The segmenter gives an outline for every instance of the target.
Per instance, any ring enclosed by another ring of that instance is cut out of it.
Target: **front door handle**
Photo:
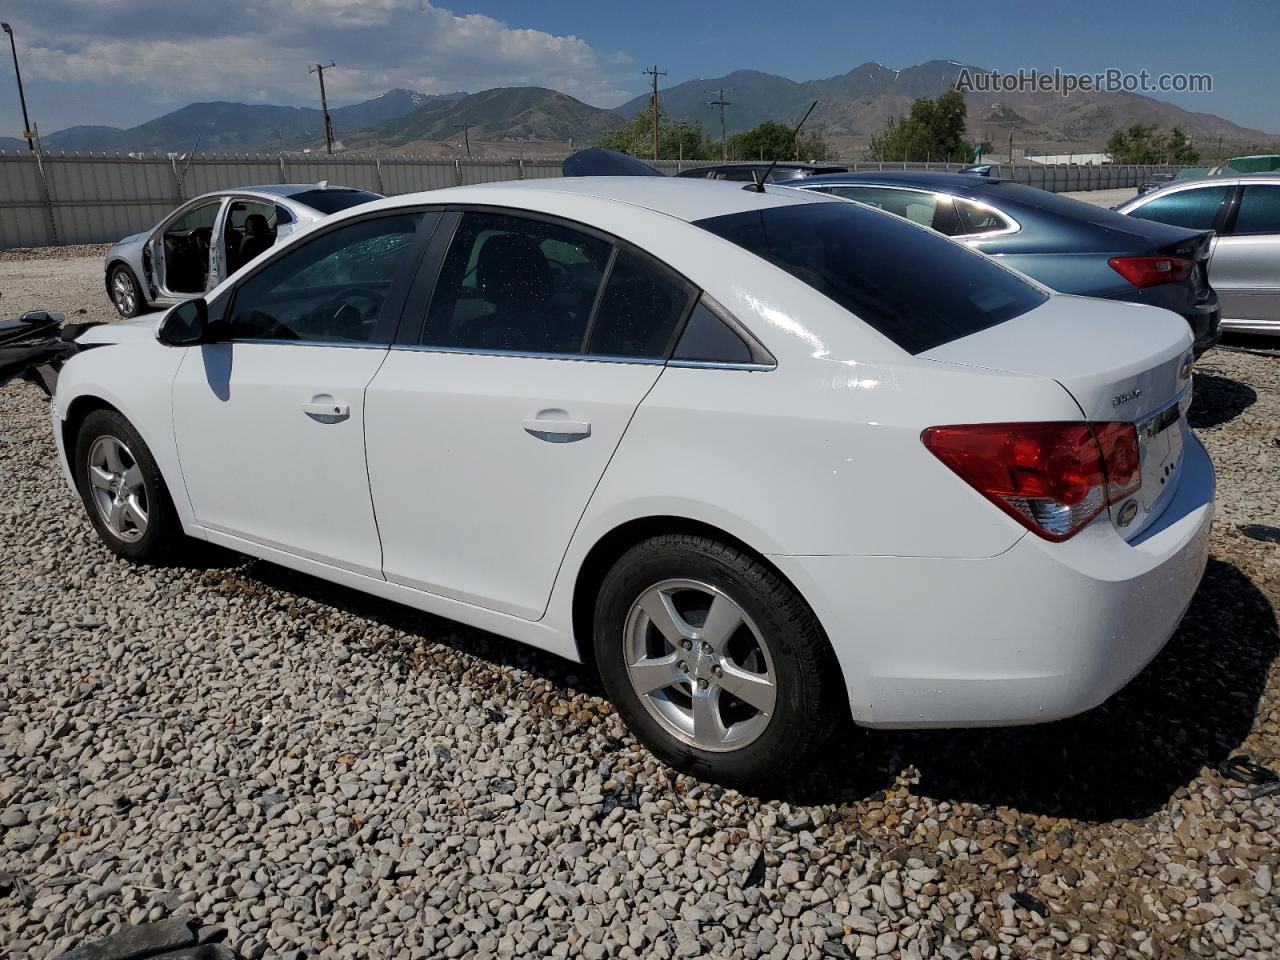
[[[524,429],[531,435],[546,442],[561,443],[572,442],[590,437],[591,425],[586,421],[558,418],[538,417],[523,420]]]
[[[303,412],[309,417],[321,423],[330,424],[345,421],[350,417],[350,409],[349,405],[336,401],[331,395],[323,394],[315,396],[309,401],[302,405]]]

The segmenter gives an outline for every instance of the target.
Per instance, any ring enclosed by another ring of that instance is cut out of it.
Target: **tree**
[[[821,130],[805,131],[794,137],[792,128],[775,121],[765,121],[756,127],[733,135],[729,141],[729,152],[732,157],[743,160],[762,160],[766,161],[798,159],[809,160],[826,160],[832,158],[832,150]]]
[[[880,133],[872,136],[867,158],[876,160],[933,161],[961,160],[971,156],[973,146],[964,139],[967,120],[967,109],[963,95],[953,88],[935,99],[921,98],[915,100],[906,117],[892,117]]]
[[[1164,135],[1153,125],[1133,124],[1126,130],[1116,130],[1107,141],[1106,150],[1113,162],[1125,164],[1157,164],[1161,163],[1194,164],[1199,161],[1200,155],[1180,128],[1175,127]]]
[[[673,120],[659,108],[659,154],[662,159],[674,159],[699,160],[719,157],[718,147],[707,136],[699,124]],[[645,159],[652,159],[652,129],[653,115],[650,109],[639,113],[624,126],[607,132],[600,137],[599,146]]]

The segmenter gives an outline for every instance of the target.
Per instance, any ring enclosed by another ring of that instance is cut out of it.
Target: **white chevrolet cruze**
[[[190,536],[595,664],[613,701],[635,734],[666,763],[709,779],[741,785],[779,777],[817,751],[844,715],[868,727],[999,725],[1053,720],[1091,708],[1120,688],[1158,652],[1182,617],[1205,566],[1215,487],[1212,463],[1184,419],[1191,388],[1191,336],[1181,317],[1149,307],[1057,295],[928,229],[842,199],[721,182],[592,177],[452,189],[373,202],[306,229],[209,293],[157,316],[90,329],[59,377],[52,415],[67,474],[107,546],[138,562],[167,558]]]

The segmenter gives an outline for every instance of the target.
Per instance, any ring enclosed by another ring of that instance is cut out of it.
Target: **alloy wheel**
[[[126,445],[114,436],[102,435],[93,442],[87,458],[87,474],[93,501],[103,522],[113,535],[126,542],[135,542],[145,535],[148,522],[148,496],[141,469],[136,459]]]
[[[131,316],[135,311],[137,304],[137,294],[132,280],[124,270],[117,270],[112,281],[112,298],[121,316]]]
[[[649,714],[671,735],[682,742],[704,751],[723,752],[744,748],[764,732],[774,712],[777,693],[775,668],[768,646],[752,621],[736,602],[711,584],[689,579],[671,579],[660,582],[641,593],[629,611],[625,627],[627,677]]]

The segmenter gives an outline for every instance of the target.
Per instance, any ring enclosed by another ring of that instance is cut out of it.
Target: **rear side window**
[[[1233,231],[1236,234],[1280,233],[1280,186],[1268,185],[1245,185],[1242,196]]]
[[[928,227],[950,236],[964,232],[956,215],[951,197],[924,191],[872,186],[853,185],[831,187],[830,192],[835,195],[869,205]]]
[[[956,214],[959,220],[959,233],[968,236],[981,235],[1009,229],[1012,225],[992,208],[958,197],[954,199]]]
[[[941,235],[852,204],[817,202],[764,209],[700,220],[697,225],[741,247],[793,275],[855,315],[908,352],[915,355],[1013,318],[1045,302],[1045,294],[1013,273]]]
[[[619,250],[608,280],[590,335],[589,353],[598,356],[660,358],[664,356],[677,325],[685,314],[693,292],[682,282],[653,266],[634,253]]]
[[[422,337],[422,344],[460,350],[571,354],[581,353],[595,302],[613,246],[606,241],[557,224],[501,214],[465,212],[444,261],[431,303]]]
[[[1213,227],[1219,208],[1227,193],[1229,186],[1213,186],[1178,191],[1152,200],[1129,212],[1130,216],[1187,228],[1205,230]]]

